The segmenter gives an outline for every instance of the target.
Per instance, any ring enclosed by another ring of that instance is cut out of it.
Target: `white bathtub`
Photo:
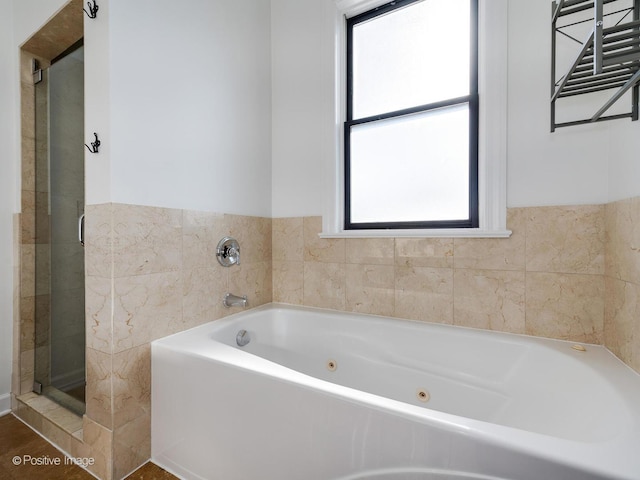
[[[186,479],[253,480],[461,480],[466,479],[551,480],[640,479],[640,377],[601,346],[585,345],[586,351],[573,350],[573,343],[371,316],[272,304],[219,320],[152,343],[152,458],[157,464]],[[251,341],[243,348],[236,345],[236,334],[245,329]]]

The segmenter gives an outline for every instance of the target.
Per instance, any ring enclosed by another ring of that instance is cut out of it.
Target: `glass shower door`
[[[79,414],[85,411],[85,331],[84,250],[79,238],[79,223],[84,212],[84,70],[83,48],[81,47],[56,61],[43,72],[42,79],[36,86],[36,226],[39,242],[36,246],[36,326],[35,391],[43,394]]]

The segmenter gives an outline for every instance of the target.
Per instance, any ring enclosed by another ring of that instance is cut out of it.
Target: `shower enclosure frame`
[[[47,398],[37,396],[33,391],[35,376],[35,350],[36,346],[35,315],[37,305],[41,308],[48,295],[36,296],[36,250],[43,247],[43,243],[49,234],[48,226],[36,226],[36,216],[47,212],[38,211],[37,196],[48,195],[37,187],[38,181],[36,167],[36,127],[35,82],[38,78],[37,69],[33,69],[35,59],[41,68],[49,67],[52,61],[65,54],[84,37],[84,21],[82,15],[82,1],[70,0],[24,43],[20,47],[19,55],[20,67],[20,109],[21,113],[20,130],[21,145],[20,156],[21,182],[20,193],[20,213],[14,215],[13,229],[15,262],[14,266],[13,351],[11,410],[20,418],[68,453],[75,451],[77,444],[82,444],[83,416]]]
[[[49,67],[40,69],[38,60],[34,60],[35,124],[35,227],[36,231],[35,266],[35,293],[34,322],[35,335],[34,392],[44,395],[81,416],[85,411],[84,397],[85,383],[85,334],[84,243],[78,238],[76,226],[84,216],[84,69],[83,40],[81,39],[52,60]]]

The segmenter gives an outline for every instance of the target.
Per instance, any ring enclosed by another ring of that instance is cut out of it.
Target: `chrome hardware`
[[[223,305],[228,308],[235,306],[239,306],[246,307],[248,306],[247,295],[241,296],[237,296],[230,293],[226,293],[223,299]]]
[[[34,85],[40,83],[43,79],[43,73],[38,60],[36,59],[32,59],[32,69],[33,83]]]
[[[236,342],[238,346],[243,347],[249,343],[250,341],[250,337],[247,331],[243,329],[237,333],[236,338]]]
[[[85,245],[84,236],[84,232],[85,214],[83,214],[79,217],[78,222],[78,239],[79,243],[83,246]]]
[[[224,237],[219,241],[217,248],[216,255],[219,262],[222,266],[229,267],[235,264],[240,265],[240,248],[238,242],[234,238],[228,237]]]

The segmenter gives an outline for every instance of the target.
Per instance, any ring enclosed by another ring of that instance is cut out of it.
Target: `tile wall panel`
[[[313,306],[516,333],[523,333],[600,344],[604,337],[604,283],[606,226],[604,205],[587,206],[514,208],[508,210],[507,222],[512,234],[509,238],[484,239],[470,238],[321,239],[318,235],[321,230],[321,217],[280,218],[273,221],[273,297],[276,302]],[[298,253],[300,244],[304,246],[303,254]],[[290,244],[295,247],[287,254]]]
[[[105,454],[98,473],[121,478],[148,460],[150,455],[151,341],[241,311],[240,307],[224,308],[221,301],[226,292],[247,296],[252,308],[272,301],[272,219],[120,204],[87,206],[85,231],[86,247],[87,396],[86,423],[97,433],[108,435],[111,447]],[[226,269],[218,263],[215,255],[218,242],[223,236],[233,236],[240,242],[241,264]]]
[[[640,373],[640,198],[634,198],[606,204],[605,281],[605,299],[604,344],[622,360]]]
[[[321,217],[272,219],[113,204],[87,206],[86,234],[87,404],[84,439],[71,439],[71,450],[98,455],[94,472],[102,478],[120,478],[148,459],[150,450],[150,341],[241,310],[222,307],[222,297],[227,291],[248,297],[251,308],[273,301],[517,333],[604,344],[628,364],[640,372],[640,255],[640,203],[637,199],[600,206],[516,208],[508,211],[508,227],[514,232],[509,239],[320,239]],[[217,242],[227,234],[238,238],[241,248],[241,265],[225,269],[214,259]],[[19,362],[22,374],[14,381],[26,389],[33,369],[33,342],[23,341]],[[37,287],[22,270],[24,293],[34,296]],[[36,244],[23,245],[21,260],[28,263]],[[30,302],[20,302],[25,320],[29,318]],[[18,331],[29,337],[30,326],[24,323]]]

